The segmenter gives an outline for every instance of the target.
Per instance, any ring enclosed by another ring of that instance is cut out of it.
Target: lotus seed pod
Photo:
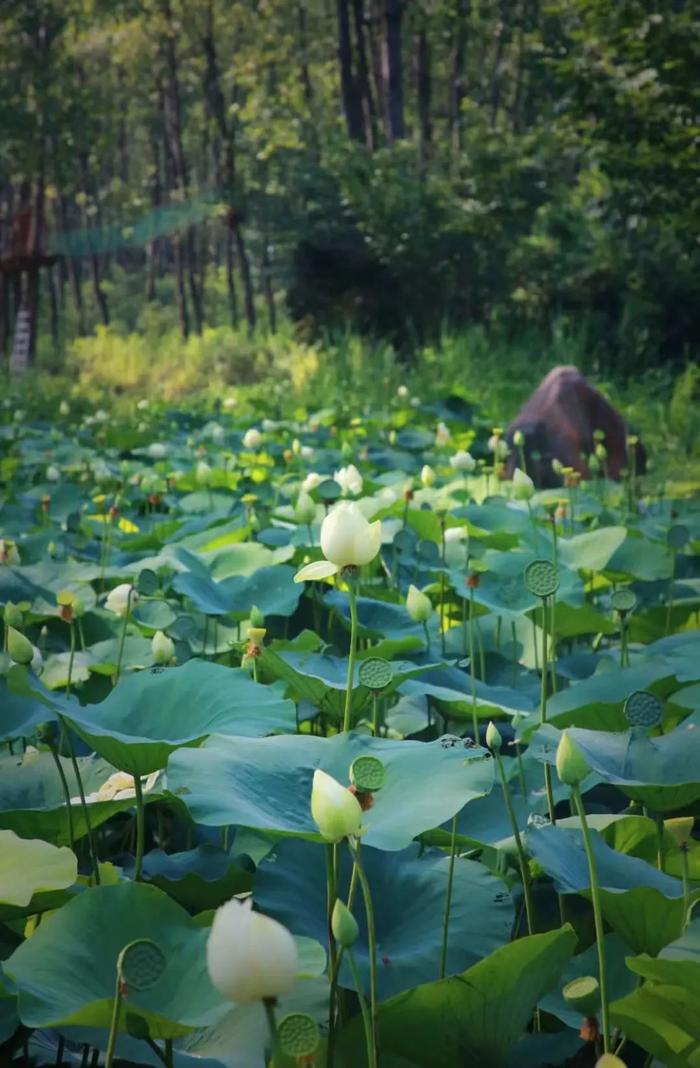
[[[361,662],[358,674],[360,683],[369,689],[375,691],[382,691],[391,683],[393,676],[393,670],[389,661],[379,657],[369,657]]]
[[[386,769],[382,761],[375,757],[369,756],[358,756],[352,763],[349,770],[350,781],[360,792],[376,792],[382,788],[386,780]]]
[[[596,1016],[600,1007],[600,990],[598,980],[590,975],[572,980],[564,986],[562,993],[565,1000],[570,1007],[588,1018]]]
[[[664,828],[672,835],[680,849],[686,849],[691,839],[694,822],[694,817],[688,816],[668,819],[664,821]]]
[[[175,646],[173,641],[162,631],[157,631],[153,636],[151,644],[152,655],[155,663],[161,665],[169,664],[175,656]]]
[[[626,1068],[625,1062],[615,1055],[609,1053],[605,1053],[596,1062],[595,1068]]]
[[[316,1021],[309,1015],[305,1013],[290,1013],[279,1022],[277,1029],[277,1038],[280,1050],[288,1057],[296,1059],[299,1064],[308,1063],[307,1058],[312,1058],[320,1043],[320,1033]]]
[[[138,991],[150,989],[157,983],[165,969],[166,962],[163,952],[157,944],[149,939],[139,939],[132,942],[122,949],[117,960],[117,968],[120,976],[128,988]]]
[[[334,906],[331,923],[333,936],[339,944],[345,948],[349,948],[354,945],[359,935],[359,927],[354,917],[348,908],[341,899],[337,899]]]
[[[248,631],[248,638],[251,643],[256,646],[261,646],[264,640],[266,633],[266,628],[262,627],[250,627]]]
[[[499,752],[502,746],[502,737],[494,722],[490,720],[486,732],[486,744],[489,749],[495,752]]]
[[[10,626],[7,630],[7,649],[12,660],[17,664],[28,665],[32,662],[34,655],[34,648],[29,640],[18,630]]]
[[[541,598],[545,598],[555,594],[559,586],[559,576],[556,568],[548,559],[538,559],[533,561],[526,567],[524,576],[526,587],[530,593]]]
[[[255,605],[253,605],[250,610],[249,621],[251,627],[258,628],[264,627],[265,621],[264,616],[260,609]]]
[[[624,704],[624,713],[629,723],[634,726],[651,728],[659,725],[663,718],[663,705],[660,699],[652,693],[647,691],[636,691],[629,695]]]
[[[581,750],[577,744],[571,737],[568,731],[564,731],[560,739],[556,755],[556,769],[560,780],[568,786],[578,786],[589,773],[590,769]]]

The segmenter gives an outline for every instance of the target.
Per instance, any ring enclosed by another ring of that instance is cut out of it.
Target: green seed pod
[[[694,824],[694,816],[680,817],[664,820],[664,829],[671,834],[680,849],[685,849],[690,841]]]
[[[624,713],[629,723],[634,726],[651,728],[657,726],[662,722],[663,714],[663,705],[660,699],[650,692],[646,691],[636,691],[629,695],[624,704]]]
[[[7,633],[7,647],[10,657],[15,663],[25,665],[31,664],[34,654],[34,650],[32,644],[22,633],[9,625]]]
[[[559,578],[557,570],[550,560],[539,559],[531,562],[525,570],[525,585],[530,593],[541,598],[545,598],[555,594],[559,586]]]
[[[488,748],[493,751],[499,752],[502,746],[502,737],[493,721],[490,721],[486,731],[486,743]]]
[[[563,996],[568,1005],[573,1009],[580,1012],[583,1016],[590,1017],[596,1016],[600,1007],[600,990],[598,980],[591,976],[585,976],[573,980],[566,984],[562,991]]]
[[[378,758],[370,756],[358,756],[352,763],[349,770],[350,781],[360,792],[374,792],[380,790],[386,781],[386,770],[384,765]]]
[[[331,922],[332,932],[334,937],[338,943],[345,948],[349,948],[353,946],[359,935],[359,928],[356,920],[350,911],[341,899],[337,899],[334,906]]]
[[[277,1029],[278,1042],[280,1049],[286,1056],[294,1058],[304,1058],[312,1056],[320,1044],[320,1035],[317,1023],[310,1015],[303,1013],[290,1013],[279,1022]]]
[[[611,604],[613,608],[619,615],[624,617],[635,608],[637,601],[636,596],[632,590],[628,588],[623,588],[613,592],[611,596]]]
[[[117,971],[127,987],[139,991],[149,989],[158,982],[166,966],[165,956],[159,946],[150,939],[137,939],[123,948],[117,959]]]
[[[393,677],[393,670],[389,661],[379,657],[369,657],[361,662],[358,674],[360,683],[369,689],[375,691],[380,691],[385,689],[389,684]]]
[[[595,1068],[626,1068],[625,1062],[615,1055],[609,1053],[605,1053],[596,1062]]]
[[[590,769],[581,750],[577,744],[570,736],[569,731],[564,731],[560,739],[556,755],[556,769],[560,780],[568,786],[578,786],[589,773]]]

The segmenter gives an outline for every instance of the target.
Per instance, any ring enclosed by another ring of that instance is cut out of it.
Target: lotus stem
[[[127,597],[127,604],[122,627],[116,672],[114,680],[114,686],[118,683],[120,678],[129,617],[131,605],[132,588],[130,588]]]
[[[358,624],[356,598],[356,593],[352,577],[348,577],[348,590],[351,624],[346,696],[343,725],[343,733],[349,732],[351,725],[354,673],[356,654]]]
[[[470,671],[470,681],[472,704],[472,726],[474,734],[474,740],[475,744],[479,745],[479,728],[476,695],[475,662],[475,648],[473,626],[474,594],[473,587],[470,587],[469,599],[470,607],[468,623],[468,636]]]
[[[113,1003],[113,1008],[111,1020],[105,1060],[105,1068],[112,1068],[116,1043],[122,995],[122,978],[118,969],[117,974]]]
[[[277,1043],[277,1028],[275,1014],[275,1008],[276,1002],[274,998],[263,998],[263,1005],[270,1035],[272,1054],[271,1061],[274,1056]]]
[[[457,824],[457,812],[452,819],[451,829],[449,863],[443,923],[443,934],[440,960],[439,979],[445,978],[446,970],[450,913],[451,909],[456,850]]]
[[[511,825],[517,851],[524,896],[527,926],[529,935],[535,933],[536,929],[535,913],[527,857],[522,842],[508,782],[506,777],[500,752],[494,750],[494,755],[501,784],[506,808]]]
[[[354,862],[364,901],[367,925],[369,956],[370,980],[370,1009],[372,1052],[370,1059],[370,1068],[377,1068],[377,1029],[376,1025],[377,1003],[377,951],[374,915],[370,887],[360,857],[360,846],[358,841],[354,846],[349,838],[348,843]]]
[[[609,1053],[610,1035],[609,1012],[607,985],[607,972],[604,939],[604,928],[597,870],[587,818],[579,786],[575,784],[572,788],[572,795],[581,824],[585,849],[589,870],[598,962],[602,1026],[602,1035],[604,1052]]]
[[[53,743],[48,743],[49,750],[55,763],[60,780],[65,802],[67,815],[69,843],[71,850],[75,851],[75,840],[72,809],[69,789],[65,774],[61,765],[59,755]]]
[[[136,850],[134,876],[135,881],[142,881],[144,851],[145,843],[145,812],[143,792],[140,775],[134,774],[133,778],[134,782],[136,806]]]
[[[368,1065],[373,1068],[377,1065],[376,1054],[376,1049],[373,1039],[372,1024],[365,997],[362,988],[361,981],[352,949],[348,947],[348,961],[360,1006],[367,1049]]]
[[[100,885],[100,877],[98,860],[84,788],[81,775],[69,729],[63,716],[59,714],[58,718],[61,724],[62,736],[65,740],[67,747],[77,785],[86,826],[89,850],[95,885]],[[70,802],[67,807],[70,809]]]
[[[548,659],[548,613],[549,599],[545,596],[542,600],[542,641],[541,690],[540,722],[543,726],[546,722],[547,698],[547,683],[548,673],[547,669]],[[550,822],[555,825],[555,808],[551,777],[551,768],[545,761],[544,768],[544,778]]]

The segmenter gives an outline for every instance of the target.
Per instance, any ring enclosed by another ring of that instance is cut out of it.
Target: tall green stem
[[[118,971],[115,988],[112,1014],[105,1060],[105,1068],[112,1068],[116,1043],[122,995],[122,983],[121,976]]]
[[[607,973],[604,940],[604,928],[597,870],[588,823],[579,787],[575,785],[572,789],[572,794],[581,824],[590,877],[598,962],[601,1005],[602,1031],[603,1044],[605,1053],[609,1052],[610,1033],[607,982]]]
[[[56,766],[64,796],[67,814],[69,844],[72,851],[75,847],[75,840],[72,809],[69,789],[65,774],[61,765],[59,755],[53,743],[48,743],[50,752]]]
[[[126,637],[131,604],[132,589],[130,587],[127,599],[127,604],[122,627],[116,672],[114,682],[115,686],[120,678]]]
[[[479,745],[479,728],[476,695],[475,662],[475,654],[473,624],[474,596],[474,592],[473,587],[470,587],[469,604],[470,606],[468,624],[468,635],[470,674],[470,681],[472,704],[472,721],[475,744]]]
[[[443,923],[443,934],[440,961],[439,978],[443,979],[446,973],[449,927],[455,863],[457,828],[457,812],[452,819],[451,831],[449,864]]]
[[[95,885],[100,885],[99,865],[83,783],[68,726],[63,716],[58,715],[62,730],[62,737],[65,741],[67,747],[78,789],[85,823],[92,868]]]
[[[276,1003],[274,998],[266,998],[262,1000],[267,1021],[270,1038],[272,1054],[271,1060],[274,1059],[277,1043],[277,1027],[274,1009]]]
[[[348,961],[360,1006],[367,1049],[368,1064],[371,1068],[375,1068],[377,1063],[376,1058],[376,1050],[373,1038],[371,1018],[367,1006],[366,1000],[363,993],[361,981],[352,949],[348,948],[347,952],[348,956]]]
[[[548,609],[549,601],[546,596],[542,601],[542,638],[541,655],[542,659],[541,670],[541,695],[540,722],[543,726],[546,722],[548,665]],[[545,762],[544,767],[544,776],[549,815],[551,823],[555,825],[555,809],[551,777],[551,766]]]
[[[136,807],[136,851],[134,875],[135,881],[142,881],[143,861],[145,842],[145,811],[143,793],[140,775],[136,774],[133,776],[134,780]]]
[[[74,625],[71,619],[69,623],[70,645],[70,650],[68,670],[66,685],[66,696],[70,695],[71,689],[72,676],[75,654],[75,636]]]
[[[687,844],[681,847],[682,863],[683,906],[683,931],[685,931],[689,922],[690,896],[689,857],[689,852]]]
[[[355,846],[348,838],[348,842],[353,858],[363,896],[366,916],[368,939],[370,978],[370,1008],[372,1051],[370,1059],[370,1068],[376,1068],[377,1062],[377,1029],[376,1025],[377,1003],[377,948],[373,906],[369,884],[360,857],[360,848],[359,841]]]
[[[501,756],[499,752],[494,752],[498,772],[502,788],[506,808],[511,825],[517,851],[524,896],[528,934],[533,934],[536,930],[536,925],[528,862],[522,842],[508,782],[505,773]]]
[[[353,578],[348,576],[348,591],[351,623],[350,642],[346,694],[343,725],[343,732],[347,733],[350,729],[351,725],[353,690],[354,672],[356,656],[358,621],[357,614],[356,595]]]

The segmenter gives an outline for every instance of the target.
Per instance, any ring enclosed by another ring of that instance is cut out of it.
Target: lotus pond
[[[242,404],[207,413],[141,406],[131,416],[4,411],[0,428],[0,595],[5,625],[0,677],[0,1053],[3,1064],[363,1068],[700,1066],[700,853],[693,822],[700,813],[700,502],[652,495],[632,471],[624,484],[566,476],[560,489],[536,492],[524,473],[502,480],[503,439],[480,414],[457,405],[419,405],[400,395],[359,419],[331,409],[271,421]]]

